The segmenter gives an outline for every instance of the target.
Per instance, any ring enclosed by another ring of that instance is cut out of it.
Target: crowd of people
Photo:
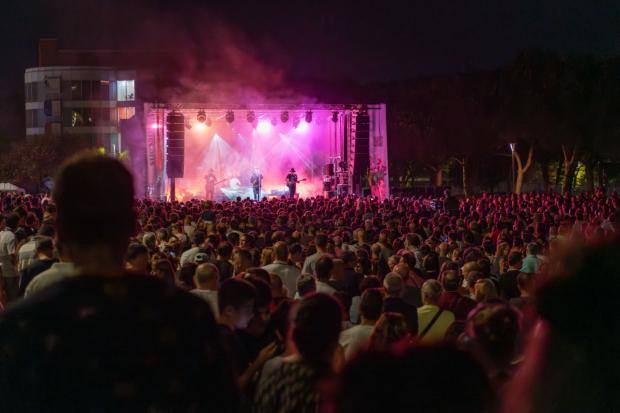
[[[83,155],[68,162],[59,173],[53,195],[0,194],[0,411],[154,411],[352,412],[400,411],[423,412],[522,412],[613,411],[619,407],[614,392],[618,379],[616,295],[620,246],[614,239],[620,230],[620,196],[603,192],[577,194],[485,194],[459,199],[447,193],[437,203],[423,197],[366,198],[353,196],[331,198],[170,202],[134,198],[131,175],[121,163],[105,156]]]

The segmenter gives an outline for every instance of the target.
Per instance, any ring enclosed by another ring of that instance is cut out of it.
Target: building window
[[[134,80],[118,80],[117,83],[117,101],[131,101],[135,100],[135,84]]]
[[[135,117],[135,107],[119,107],[118,110],[118,119],[120,120],[124,120],[131,119],[134,115]]]
[[[110,98],[110,82],[106,80],[103,80],[99,81],[99,99],[102,100],[109,100]]]
[[[81,100],[91,100],[92,96],[91,85],[92,87],[92,82],[90,81],[82,81],[82,95]]]
[[[64,117],[64,126],[69,127],[74,127],[105,126],[109,125],[110,121],[116,113],[112,113],[113,109],[105,107],[106,108],[70,108],[65,110]]]
[[[71,81],[71,100],[81,100],[82,98],[82,81]]]
[[[25,92],[26,98],[26,102],[32,102],[37,101],[38,96],[37,91],[37,83],[33,82],[31,83],[26,83],[26,94]]]
[[[36,110],[26,110],[26,127],[29,128],[35,128],[39,126],[38,121],[38,110],[34,109]]]

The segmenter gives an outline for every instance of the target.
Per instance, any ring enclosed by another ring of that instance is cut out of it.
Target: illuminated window
[[[135,114],[135,108],[133,107],[119,107],[118,110],[118,119],[120,120],[124,120],[131,119]]]
[[[117,101],[131,101],[135,100],[135,80],[118,80],[117,83]]]

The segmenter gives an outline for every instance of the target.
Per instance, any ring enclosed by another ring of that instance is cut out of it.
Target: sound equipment
[[[166,149],[166,171],[168,178],[182,178],[184,174],[185,122],[183,113],[173,111],[166,116],[166,130],[167,134]]]

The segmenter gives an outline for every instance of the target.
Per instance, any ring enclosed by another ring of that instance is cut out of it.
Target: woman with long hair
[[[403,315],[399,313],[387,312],[382,314],[375,326],[370,339],[369,349],[374,350],[387,350],[394,344],[400,342],[409,340],[409,329],[406,321]]]
[[[316,413],[320,397],[320,385],[327,379],[333,376],[334,368],[334,360],[337,349],[342,320],[342,309],[339,303],[329,295],[319,293],[308,296],[301,301],[295,311],[292,324],[291,337],[296,349],[295,354],[283,358],[281,365],[273,370],[257,390],[255,404],[255,412],[301,412]]]

